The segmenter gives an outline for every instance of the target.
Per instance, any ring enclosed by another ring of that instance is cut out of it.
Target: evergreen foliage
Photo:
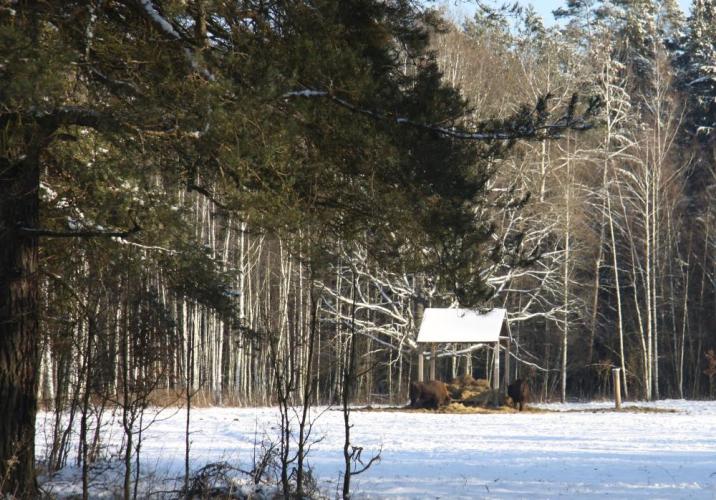
[[[533,10],[515,5],[493,10],[481,4],[475,17],[459,27],[413,0],[190,0],[83,0],[36,2],[0,2],[0,493],[35,495],[34,418],[39,403],[57,411],[47,467],[59,470],[69,457],[65,415],[88,414],[91,405],[145,405],[156,392],[206,394],[213,403],[309,404],[383,395],[399,402],[414,371],[415,335],[423,306],[507,307],[519,351],[512,372],[540,369],[534,381],[548,397],[561,381],[562,394],[606,394],[610,366],[625,368],[624,388],[644,397],[704,395],[703,352],[715,346],[708,334],[713,315],[713,202],[716,124],[716,2],[696,0],[686,24],[672,0],[569,0],[555,14],[569,23],[564,27],[547,27]],[[447,346],[459,355],[442,364],[442,375],[489,364],[486,352]],[[77,462],[93,460],[85,431]]]

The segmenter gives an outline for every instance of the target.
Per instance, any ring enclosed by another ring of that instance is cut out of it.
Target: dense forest
[[[623,369],[622,393],[628,399],[713,398],[716,360],[716,0],[694,0],[688,16],[671,0],[570,0],[554,14],[561,22],[550,27],[529,8],[478,6],[474,18],[456,23],[446,12],[412,0],[299,1],[295,0],[101,0],[50,2],[2,0],[0,10],[0,491],[33,491],[34,421],[37,408],[55,411],[48,468],[59,469],[68,461],[68,431],[81,420],[79,462],[91,462],[101,429],[96,423],[108,407],[123,406],[130,462],[137,412],[151,404],[279,405],[406,401],[409,382],[416,378],[420,316],[424,307],[506,308],[512,334],[511,378],[527,378],[540,399],[609,397],[612,367]],[[437,355],[438,378],[446,380],[466,372],[489,379],[493,351],[482,346],[443,345]]]

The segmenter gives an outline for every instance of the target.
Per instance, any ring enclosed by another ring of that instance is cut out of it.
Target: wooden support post
[[[436,344],[432,342],[431,346],[430,369],[430,380],[435,380],[436,378]]]
[[[511,343],[511,336],[508,336],[506,340],[505,357],[505,366],[504,383],[503,392],[507,393],[507,388],[510,383],[511,372],[510,374],[510,367],[511,359],[510,361]]]
[[[417,377],[417,381],[422,382],[424,381],[424,355],[423,350],[420,344],[419,343],[418,360]]]
[[[499,389],[500,385],[500,370],[499,351],[500,353],[499,346],[499,340],[495,345],[493,349],[493,374],[492,381],[493,389]]]
[[[621,403],[622,405],[621,396],[621,387],[620,374],[621,368],[612,368],[613,379],[614,391],[615,403],[615,407],[617,410],[621,409]]]
[[[470,351],[466,354],[465,365],[465,370],[464,374],[467,376],[472,376],[472,352]],[[469,349],[470,346],[465,347]]]
[[[453,348],[453,353],[451,357],[451,380],[457,377],[459,359],[455,353],[457,349],[454,345]]]
[[[493,352],[493,381],[494,405],[499,406],[500,375],[500,362],[499,358],[500,348],[500,344],[499,339],[495,344]]]

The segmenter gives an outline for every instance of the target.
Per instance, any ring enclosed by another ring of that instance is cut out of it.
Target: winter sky
[[[554,22],[552,11],[566,4],[566,0],[517,0],[524,5],[532,4],[548,26]],[[458,18],[463,17],[471,17],[476,8],[476,2],[469,0],[445,0],[436,2],[445,4],[449,11],[454,12]],[[484,4],[497,6],[511,3],[515,0],[484,0]],[[691,4],[691,0],[677,0],[683,11],[687,13]]]

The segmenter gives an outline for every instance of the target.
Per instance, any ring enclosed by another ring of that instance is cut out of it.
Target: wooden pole
[[[612,368],[613,380],[615,401],[615,407],[617,410],[621,409],[621,389],[620,374],[621,368]]]
[[[465,363],[465,370],[464,374],[467,376],[468,375],[472,376],[472,352],[468,352],[466,356]],[[469,344],[468,346],[465,347],[469,347]]]
[[[424,382],[424,358],[423,349],[421,345],[419,345],[418,358],[417,380],[420,382]]]
[[[493,389],[499,389],[500,385],[500,364],[499,357],[500,347],[499,341],[495,343],[493,351]]]
[[[499,339],[495,344],[493,354],[493,380],[494,402],[495,406],[498,406],[499,402],[500,378],[500,362],[499,358],[500,348],[500,344]]]
[[[431,346],[430,369],[430,380],[435,380],[436,378],[436,344],[432,342]]]
[[[511,336],[508,336],[506,340],[505,359],[504,387],[503,387],[505,394],[510,383],[510,379],[511,375],[510,370],[511,362],[510,358],[511,346]]]

